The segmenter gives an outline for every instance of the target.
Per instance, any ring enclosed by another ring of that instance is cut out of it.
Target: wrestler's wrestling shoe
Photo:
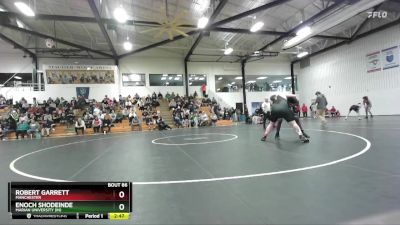
[[[309,138],[311,137],[303,131],[302,132],[304,137]]]
[[[299,135],[300,142],[301,141],[304,143],[308,143],[309,141],[310,140],[303,135]]]
[[[266,141],[266,138],[268,137],[264,136],[261,138],[261,141]]]

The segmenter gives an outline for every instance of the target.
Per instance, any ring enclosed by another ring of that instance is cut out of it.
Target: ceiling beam
[[[96,5],[95,0],[88,0],[88,2],[93,13],[99,26],[102,33],[107,42],[108,45],[115,59],[119,56],[114,48],[114,47],[106,29],[102,20],[99,12]]]
[[[72,16],[58,15],[40,14],[36,14],[35,17],[29,17],[19,13],[7,11],[8,12],[0,12],[0,16],[6,16],[4,17],[14,18],[18,17],[22,18],[27,21],[43,20],[58,21],[70,22],[87,23],[98,23],[96,18],[90,17]],[[152,21],[132,20],[127,20],[125,24],[127,25],[148,26],[157,26],[161,25],[160,23]],[[119,24],[116,20],[107,18],[101,18],[102,23],[113,25],[118,24]],[[180,26],[190,28],[196,28],[196,25],[185,24]]]
[[[57,42],[73,47],[91,52],[95,53],[112,58],[114,56],[101,51],[93,49],[80,45],[67,41],[54,37],[41,33],[35,31],[29,30],[22,28],[6,23],[4,23],[0,22],[0,25],[7,28],[18,31],[24,33],[32,35],[46,39],[48,38],[52,39]]]
[[[366,25],[369,21],[369,17],[365,18],[363,22],[360,24],[352,35],[349,41],[351,42],[352,41],[356,38],[359,33]],[[378,10],[381,6],[383,3],[380,4],[374,7],[373,8],[372,10],[373,12]]]
[[[240,19],[259,12],[276,6],[287,2],[291,0],[276,0],[273,2],[271,2],[261,6],[245,12],[236,15],[222,20],[215,23],[209,26],[211,29],[218,26]],[[150,49],[157,47],[185,38],[185,36],[181,35],[174,37],[173,41],[168,39],[162,41],[130,52],[123,54],[119,56],[119,59],[123,57],[141,52]],[[191,36],[202,31],[198,30],[193,30],[189,32],[188,31],[187,35]]]
[[[219,21],[213,24],[211,27],[215,27],[229,23],[257,13],[263,11],[285,3],[290,1],[292,0],[276,0],[272,2],[271,2],[247,11],[236,15]]]
[[[214,22],[214,21],[219,14],[220,13],[227,2],[227,0],[221,0],[216,8],[213,12],[209,19],[209,24]],[[204,34],[205,33],[201,32],[190,49],[185,57],[185,61],[189,61],[191,55],[194,51],[196,47],[197,47],[204,35]],[[208,25],[204,28],[206,29],[210,26]]]
[[[176,36],[172,39],[173,40],[168,39],[152,44],[138,49],[134,50],[118,56],[118,59],[141,52],[154,48],[182,39],[187,37],[186,36],[180,35]],[[187,33],[186,34],[190,36],[200,32],[199,30],[194,30]]]
[[[400,24],[400,19],[398,19],[391,22],[385,24],[381,26],[356,36],[353,40],[353,41],[356,40],[366,37],[373,34],[384,30],[398,25]],[[305,58],[309,58],[320,54],[330,50],[341,46],[346,44],[350,44],[350,42],[346,41],[342,41],[338,43],[330,46],[326,48],[320,50],[316,52],[312,53],[305,57]],[[292,63],[296,63],[300,61],[302,59],[297,59],[293,61],[292,62]]]
[[[277,31],[261,30],[256,32],[252,32],[248,29],[230,28],[221,27],[217,27],[215,28],[211,28],[210,31],[218,32],[235,33],[247,34],[254,35],[284,35],[287,33],[285,32]],[[312,38],[331,39],[347,40],[351,38],[345,37],[336,36],[322,35],[317,35]]]
[[[14,48],[20,49],[21,50],[25,53],[29,54],[32,58],[35,58],[36,56],[36,54],[32,52],[23,46],[19,44],[10,38],[1,33],[0,34],[0,39],[4,40],[4,41],[9,43],[10,44],[14,46]]]
[[[279,36],[279,37],[260,48],[259,51],[262,51],[266,49],[270,46],[271,46],[294,33],[297,30],[301,27],[308,24],[313,22],[316,19],[326,14],[334,9],[340,5],[347,0],[338,0],[332,5],[322,10],[305,21],[291,29],[283,35]],[[247,56],[246,59],[248,58]]]

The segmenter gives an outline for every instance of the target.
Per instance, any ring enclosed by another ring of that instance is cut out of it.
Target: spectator
[[[169,104],[169,108],[170,110],[176,108],[177,106],[177,104],[174,99],[172,99]]]
[[[99,133],[102,126],[102,122],[99,118],[98,116],[95,116],[94,120],[92,121],[92,125],[94,133]]]
[[[41,131],[42,136],[46,136],[48,137],[50,136],[51,128],[52,130],[53,121],[51,120],[44,120],[43,125]]]
[[[103,122],[102,131],[104,134],[109,133],[111,132],[112,122],[112,118],[111,116],[107,111],[104,116]],[[106,132],[104,129],[106,126],[108,129]]]
[[[202,84],[201,89],[203,97],[206,97],[206,84]]]
[[[307,116],[308,108],[304,102],[301,109],[302,111],[303,117],[306,118]]]
[[[160,116],[157,122],[157,123],[159,130],[171,130],[172,128],[168,125],[167,125],[161,116]]]
[[[218,118],[216,114],[214,112],[211,117],[211,121],[213,126],[216,126],[216,124],[218,120]]]
[[[200,111],[199,126],[208,126],[209,124],[209,118],[207,114],[205,113],[207,112],[204,112]]]
[[[29,129],[30,128],[28,122],[26,121],[23,122],[18,124],[16,131],[16,139],[19,139],[20,134],[23,139],[24,137],[29,135],[28,134],[27,132]]]
[[[133,131],[136,126],[137,126],[139,131],[142,131],[142,127],[140,122],[137,116],[135,115],[137,114],[134,114],[131,120],[131,130]]]
[[[165,97],[169,102],[171,100],[171,96],[169,92],[167,92],[165,96]]]
[[[86,129],[86,126],[84,121],[80,118],[79,117],[75,123],[75,131],[77,136],[78,134],[79,129],[81,132],[83,136]]]
[[[320,118],[322,126],[326,124],[325,113],[326,107],[328,104],[326,98],[321,92],[317,91],[315,94],[317,97],[316,101],[317,107],[317,113],[319,118]]]
[[[41,137],[39,136],[40,134],[40,129],[41,131],[39,123],[34,120],[36,119],[32,119],[29,126],[29,131],[28,129],[27,133],[30,137],[32,140],[33,136],[37,138]]]
[[[158,98],[159,100],[163,99],[163,94],[162,96],[161,92],[158,93]]]
[[[331,115],[331,117],[336,117],[337,110],[336,109],[333,105],[329,111]]]

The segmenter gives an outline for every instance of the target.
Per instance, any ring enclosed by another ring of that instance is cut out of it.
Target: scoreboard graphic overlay
[[[63,182],[59,183],[49,182],[8,182],[8,198],[9,202],[8,209],[13,219],[97,219],[126,220],[130,217],[132,206],[132,186],[131,182]]]

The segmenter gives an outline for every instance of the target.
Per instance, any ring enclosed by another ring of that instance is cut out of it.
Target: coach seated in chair
[[[112,123],[112,119],[111,115],[107,112],[106,112],[103,119],[103,124],[102,129],[101,129],[104,134],[107,132],[108,133],[112,132],[111,131]],[[104,128],[107,128],[107,131],[104,130]]]
[[[18,124],[16,131],[16,139],[19,139],[20,134],[22,138],[23,138],[28,135],[27,131],[29,130],[29,125],[27,121],[25,121],[23,122]]]
[[[131,120],[131,130],[133,131],[135,127],[138,127],[138,130],[141,131],[142,131],[142,127],[140,121],[137,116],[138,115],[134,114]]]
[[[97,116],[95,116],[94,120],[92,122],[93,132],[95,133],[99,133],[102,126],[102,122],[100,118]]]
[[[83,136],[84,134],[85,129],[86,131],[86,126],[84,121],[80,118],[79,117],[75,123],[75,129],[76,135],[78,135],[78,131],[80,130]]]
[[[48,119],[46,121],[45,119],[42,123],[42,127],[41,132],[42,136],[46,136],[49,137],[50,135],[50,133],[52,129],[53,121]]]
[[[38,138],[40,137],[40,124],[36,121],[33,119],[30,121],[29,130],[28,129],[27,133],[30,137],[32,139],[33,137]]]

